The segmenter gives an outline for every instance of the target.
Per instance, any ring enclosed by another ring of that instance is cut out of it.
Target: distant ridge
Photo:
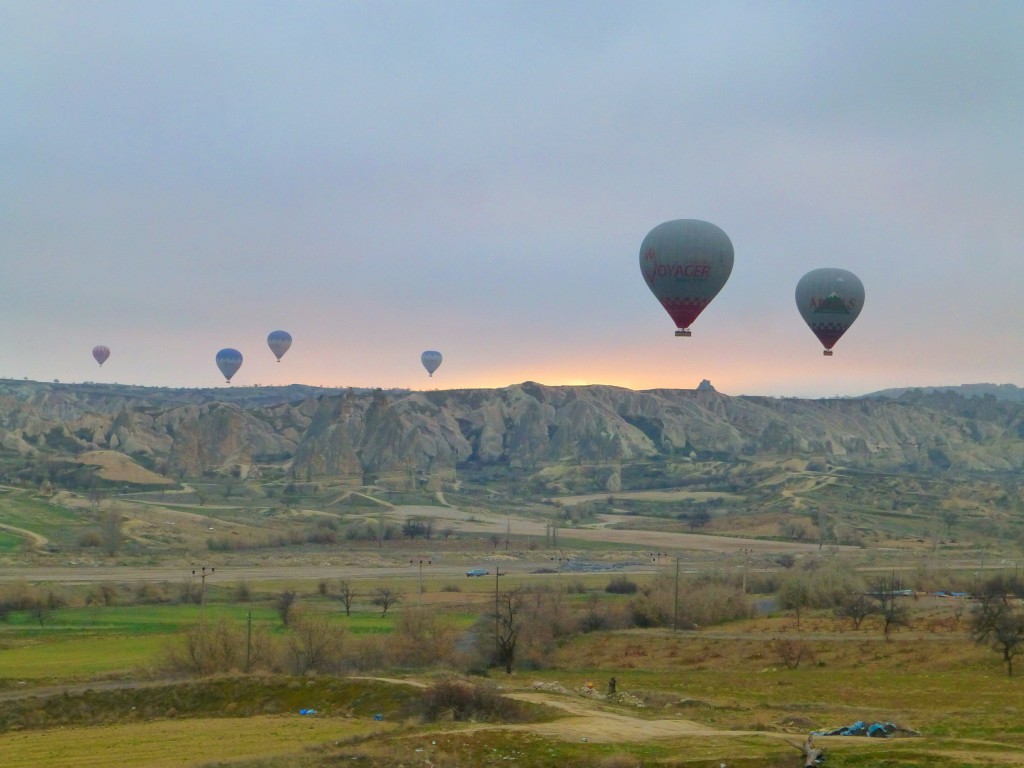
[[[82,484],[82,457],[113,450],[166,477],[226,476],[230,477],[335,478],[367,485],[383,483],[436,490],[460,473],[512,469],[546,488],[545,467],[587,468],[589,487],[613,494],[635,475],[686,462],[714,462],[746,466],[782,458],[808,462],[808,466],[908,473],[1024,472],[1024,392],[1015,386],[997,385],[895,390],[857,398],[809,399],[727,395],[714,391],[709,382],[694,389],[636,391],[607,385],[549,386],[530,381],[502,388],[413,391],[292,386],[165,389],[94,383],[68,384],[0,380],[0,481],[41,483],[39,469]]]
[[[1009,402],[1024,402],[1024,389],[1013,384],[974,383],[957,385],[895,388],[885,389],[865,395],[864,397],[880,397],[896,399],[911,393],[929,394],[944,393],[956,394],[966,398],[992,396],[999,400]]]

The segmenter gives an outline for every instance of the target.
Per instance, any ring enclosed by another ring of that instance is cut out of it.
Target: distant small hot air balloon
[[[691,336],[690,326],[724,286],[732,271],[734,258],[733,246],[725,232],[715,225],[705,221],[693,219],[680,219],[662,223],[648,233],[641,244],[639,258],[641,271],[648,286],[675,323],[677,336]]]
[[[421,361],[431,378],[434,373],[442,363],[442,356],[440,352],[431,350],[422,352],[421,357]]]
[[[853,323],[861,311],[865,297],[864,286],[858,277],[845,269],[833,268],[821,268],[810,271],[801,278],[796,286],[795,295],[798,310],[806,323],[824,346],[823,354],[830,357],[833,353],[832,348]]]
[[[225,377],[227,383],[230,383],[231,379],[242,365],[243,359],[242,355],[238,350],[231,348],[226,348],[220,350],[216,355],[216,363],[221,372]]]
[[[102,345],[98,345],[93,348],[92,354],[94,358],[101,367],[108,358],[110,355],[110,349],[107,347]]]
[[[288,350],[292,343],[292,337],[288,332],[281,330],[277,330],[272,332],[268,335],[267,342],[271,350],[276,357],[279,363],[281,358]]]

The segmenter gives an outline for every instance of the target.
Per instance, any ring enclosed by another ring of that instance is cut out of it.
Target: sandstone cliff
[[[309,387],[190,390],[5,381],[0,382],[0,449],[8,456],[34,457],[111,450],[138,457],[168,473],[188,476],[268,465],[280,466],[296,476],[362,479],[392,474],[420,478],[451,477],[460,468],[506,465],[532,470],[553,462],[621,463],[658,458],[738,460],[763,454],[792,456],[855,467],[896,471],[979,472],[1020,471],[1024,466],[1024,405],[987,396],[967,398],[951,392],[908,392],[900,396],[818,400],[726,396],[712,389],[634,391],[608,386],[552,387],[530,382],[494,390],[400,391],[319,390]]]

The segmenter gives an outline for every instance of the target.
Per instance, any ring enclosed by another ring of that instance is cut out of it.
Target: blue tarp
[[[887,722],[866,723],[862,721],[858,721],[850,725],[828,730],[814,731],[813,735],[830,736],[863,736],[881,738],[887,738],[900,729],[895,723]]]

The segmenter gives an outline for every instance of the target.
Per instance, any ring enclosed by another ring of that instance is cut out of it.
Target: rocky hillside
[[[63,384],[0,380],[0,452],[7,467],[55,457],[72,458],[97,450],[116,450],[165,475],[181,477],[224,472],[245,476],[271,468],[304,478],[336,477],[361,482],[388,476],[414,477],[429,487],[464,470],[506,465],[533,471],[554,463],[622,464],[642,460],[739,460],[763,455],[801,457],[811,461],[865,469],[945,473],[1018,471],[1024,468],[1024,405],[990,396],[967,398],[955,393],[912,391],[897,397],[809,400],[725,396],[711,389],[634,391],[607,386],[551,387],[529,382],[507,388],[419,392],[327,390],[305,387],[180,390],[89,384]]]

